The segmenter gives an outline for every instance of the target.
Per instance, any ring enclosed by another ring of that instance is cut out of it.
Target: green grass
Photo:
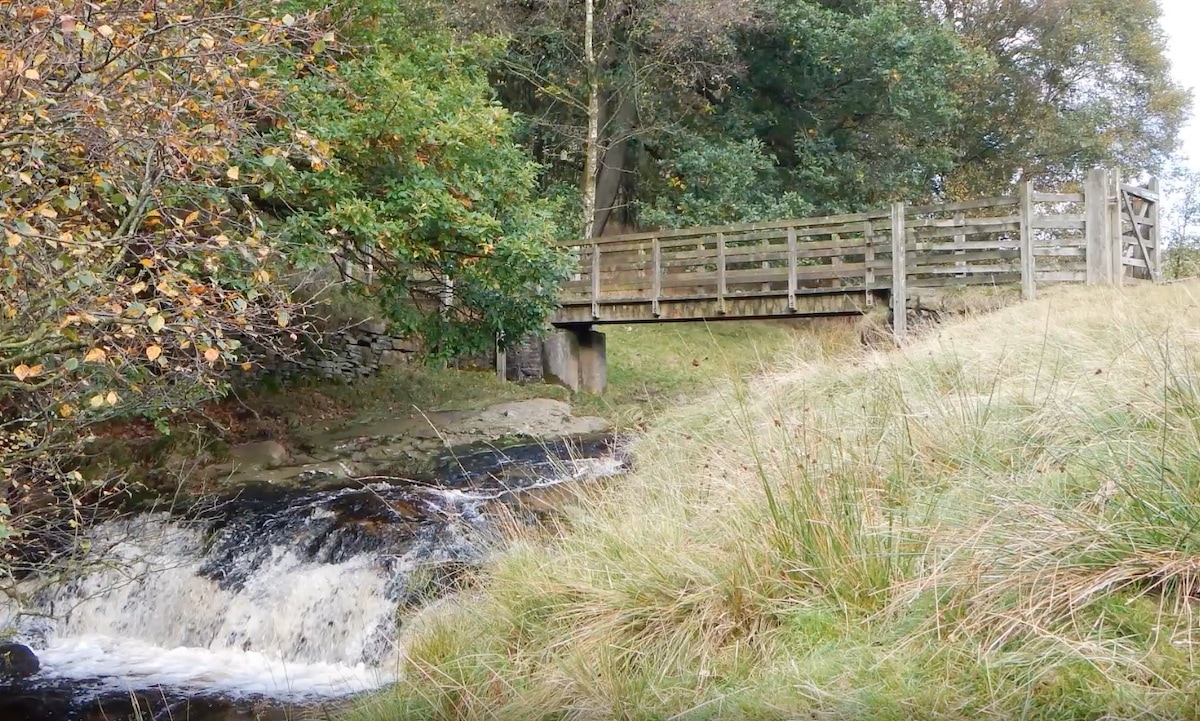
[[[801,331],[791,339],[791,365],[710,381],[709,396],[680,409],[657,414],[635,450],[638,471],[608,492],[563,510],[562,532],[553,538],[519,537],[486,570],[481,588],[420,615],[403,638],[403,682],[362,702],[349,719],[728,719],[1195,718],[1199,715],[1200,475],[1200,285],[1181,284],[1126,292],[1076,289],[951,325],[897,353],[855,353]]]
[[[800,346],[809,357],[845,352],[859,343],[853,318],[800,321],[716,322],[605,326],[609,387],[602,396],[577,395],[573,401],[582,412],[594,413],[627,425],[638,424],[712,392],[730,381],[767,373],[781,354],[793,355]]]

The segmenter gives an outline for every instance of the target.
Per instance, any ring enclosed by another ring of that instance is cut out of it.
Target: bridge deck
[[[762,318],[859,314],[883,296],[902,304],[911,289],[1020,283],[1029,298],[1038,282],[1091,282],[1098,269],[1089,265],[1089,246],[1104,245],[1106,258],[1111,256],[1117,283],[1125,265],[1140,273],[1158,266],[1156,195],[1144,189],[1131,189],[1124,215],[1105,205],[1104,193],[1038,193],[1026,182],[1017,195],[927,206],[895,205],[884,211],[718,227],[660,231],[598,238],[570,244],[580,264],[562,292],[560,310],[551,321],[558,326],[739,318]],[[1107,212],[1123,221],[1110,240],[1102,237],[1100,224],[1088,231],[1087,217]]]

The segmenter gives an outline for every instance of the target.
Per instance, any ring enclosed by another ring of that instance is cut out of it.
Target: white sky
[[[1200,0],[1159,0],[1164,12],[1163,25],[1169,37],[1169,52],[1176,80],[1194,91],[1192,117],[1183,132],[1181,154],[1189,158],[1191,167],[1200,167]]]

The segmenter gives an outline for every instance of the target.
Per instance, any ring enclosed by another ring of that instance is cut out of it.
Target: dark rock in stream
[[[2,643],[0,647],[0,678],[26,678],[34,675],[40,670],[40,663],[35,653],[29,647],[15,643]]]
[[[507,444],[484,442],[451,448],[433,458],[429,472],[421,475],[421,481],[455,489],[483,487],[518,490],[532,482],[559,475],[563,466],[572,460],[613,456],[623,457],[618,448],[629,439],[606,433],[598,433],[546,441],[530,441],[526,439],[514,439]]]
[[[311,711],[316,718],[321,711],[331,712],[337,707],[326,704],[300,706],[283,704],[262,698],[231,699],[218,696],[191,695],[164,689],[152,689],[140,691],[114,691],[101,682],[67,681],[29,686],[7,686],[0,681],[0,720],[7,721],[291,721]]]

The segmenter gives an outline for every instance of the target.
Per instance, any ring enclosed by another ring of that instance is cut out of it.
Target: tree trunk
[[[588,89],[588,123],[585,141],[585,159],[583,185],[583,204],[584,238],[593,238],[596,234],[596,188],[599,152],[599,120],[600,110],[598,82],[599,76],[594,45],[594,0],[585,0],[584,57],[586,66]]]
[[[630,136],[637,121],[637,108],[633,88],[613,93],[609,103],[610,111],[606,135],[617,140],[608,144],[599,167],[596,185],[595,214],[595,234],[602,235],[613,210],[624,178],[631,170]]]

